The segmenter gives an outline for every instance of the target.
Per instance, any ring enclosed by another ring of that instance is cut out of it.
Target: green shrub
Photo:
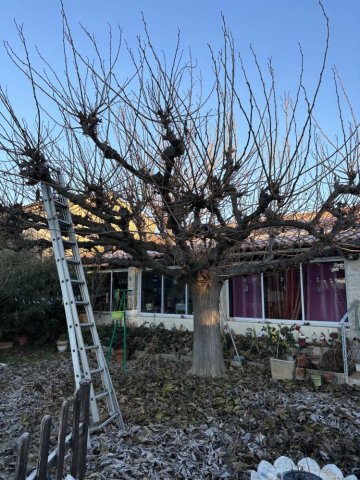
[[[42,259],[33,252],[14,252],[3,250],[0,253],[0,329],[5,336],[13,336],[21,334],[25,334],[38,343],[43,343],[55,340],[61,331],[66,329],[65,317],[58,277],[53,257]]]

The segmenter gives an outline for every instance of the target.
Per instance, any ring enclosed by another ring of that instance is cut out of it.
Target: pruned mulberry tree
[[[223,27],[224,44],[219,52],[209,49],[212,77],[204,82],[196,63],[178,45],[172,58],[165,58],[154,49],[146,29],[136,51],[123,50],[111,34],[108,52],[101,53],[95,38],[84,30],[94,52],[92,59],[79,51],[64,14],[64,69],[55,72],[50,61],[43,58],[31,59],[23,32],[19,27],[23,54],[6,45],[8,53],[19,70],[31,83],[36,113],[33,119],[22,120],[17,114],[5,89],[0,90],[1,112],[0,146],[3,152],[3,176],[0,226],[3,232],[45,228],[41,212],[23,206],[35,198],[39,181],[48,182],[82,210],[74,218],[85,247],[125,252],[136,264],[190,285],[193,302],[194,336],[192,374],[220,377],[225,372],[220,331],[219,296],[224,281],[232,276],[295,265],[335,250],[340,252],[357,249],[352,232],[358,225],[358,201],[360,192],[358,124],[353,116],[347,122],[342,106],[349,102],[334,69],[334,101],[339,103],[339,136],[333,139],[328,137],[316,120],[316,104],[326,68],[329,40],[328,20],[324,12],[324,53],[319,66],[316,84],[310,91],[304,83],[302,51],[299,55],[299,77],[293,96],[278,94],[276,87],[276,74],[270,61],[264,69],[253,51],[256,78],[250,77],[225,23]],[[125,78],[121,60],[128,54],[134,68]],[[56,173],[60,168],[66,185],[58,185]]]

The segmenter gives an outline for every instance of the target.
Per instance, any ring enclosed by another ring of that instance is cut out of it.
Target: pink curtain
[[[345,280],[344,265],[339,262],[323,262],[321,263],[315,263],[307,264],[304,268],[304,284],[305,306],[305,320],[332,321],[339,321],[346,312],[347,308]]]
[[[233,278],[230,283],[230,299],[231,297],[230,312],[231,316],[235,317],[262,318],[261,286],[261,277],[258,275],[250,275],[248,276],[242,276]]]

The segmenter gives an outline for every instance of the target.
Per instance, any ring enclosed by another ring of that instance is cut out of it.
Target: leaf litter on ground
[[[128,371],[124,373],[120,365],[111,360],[110,370],[126,425],[126,430],[120,433],[114,424],[92,435],[92,446],[88,453],[87,479],[194,479],[249,478],[249,470],[256,469],[261,460],[272,462],[281,455],[286,455],[297,461],[307,455],[322,465],[333,462],[347,475],[352,473],[359,475],[360,414],[359,407],[360,388],[347,386],[325,385],[317,389],[305,382],[272,382],[266,360],[262,369],[257,365],[246,364],[243,370],[230,367],[225,377],[220,379],[205,379],[186,375],[190,365],[188,360],[169,361],[156,354],[149,354],[137,360],[128,362]],[[62,400],[72,398],[74,387],[70,355],[54,353],[43,360],[33,353],[27,362],[8,365],[0,370],[0,479],[11,479],[14,473],[16,441],[25,430],[31,433],[30,467],[36,465],[36,448],[39,438],[39,429],[42,416],[47,413],[53,416],[55,432]],[[53,434],[52,441],[55,447],[56,439]]]

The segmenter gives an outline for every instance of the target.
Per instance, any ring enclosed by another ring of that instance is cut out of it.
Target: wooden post
[[[37,480],[46,480],[47,475],[47,471],[49,450],[50,439],[51,425],[51,418],[49,415],[45,415],[42,420],[40,430],[40,439],[39,454],[37,468]]]
[[[30,434],[26,432],[20,437],[18,444],[17,456],[14,480],[25,480],[26,478],[27,467],[30,442]]]
[[[90,392],[91,381],[84,381],[80,383],[81,401],[81,417],[80,415],[81,427],[79,441],[78,462],[78,480],[83,480],[85,476],[86,472],[86,459],[88,443],[89,427],[89,414]]]
[[[77,457],[79,438],[79,426],[80,420],[81,400],[81,396],[80,389],[75,390],[74,399],[73,419],[72,428],[71,451],[71,465],[70,472],[73,477],[76,478],[78,467],[78,457]]]
[[[62,404],[59,425],[59,429],[57,451],[57,462],[56,475],[55,480],[63,480],[63,474],[64,460],[66,445],[66,431],[68,419],[69,407],[69,403],[66,399]]]

